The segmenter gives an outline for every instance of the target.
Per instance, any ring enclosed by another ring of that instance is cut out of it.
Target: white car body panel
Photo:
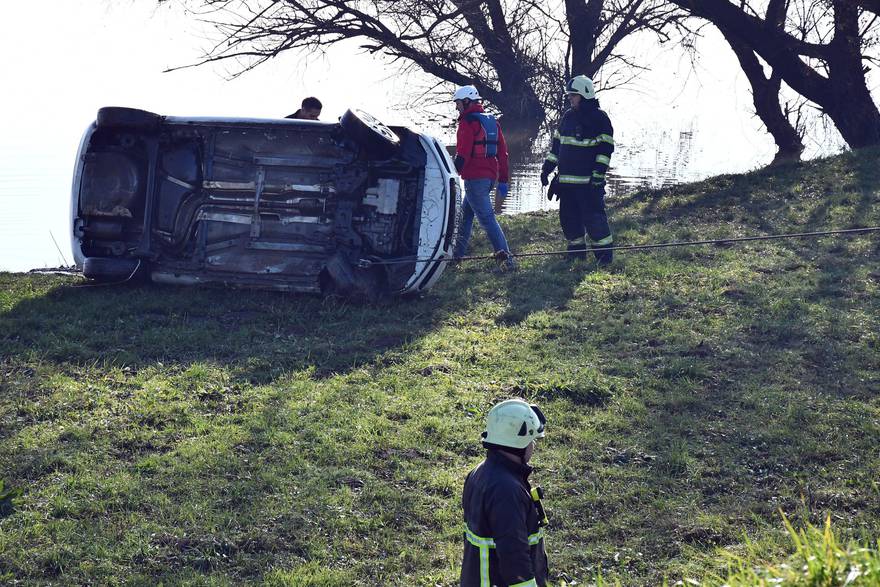
[[[423,147],[428,155],[428,162],[426,166],[419,240],[418,262],[413,276],[404,288],[403,293],[409,293],[430,287],[439,278],[453,253],[455,230],[446,233],[450,217],[458,208],[458,201],[451,207],[450,199],[457,199],[460,192],[459,179],[455,171],[453,162],[444,148],[432,137],[421,134],[420,139]],[[442,262],[436,267],[438,261]],[[456,189],[451,189],[454,184]]]

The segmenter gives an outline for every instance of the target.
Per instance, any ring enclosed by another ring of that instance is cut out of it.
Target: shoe
[[[506,251],[501,250],[494,253],[494,258],[500,271],[505,272],[512,272],[518,270],[518,265],[512,255]]]

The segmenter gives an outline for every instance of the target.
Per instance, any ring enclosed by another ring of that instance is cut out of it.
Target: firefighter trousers
[[[607,249],[612,246],[613,240],[604,202],[604,188],[595,186],[576,184],[564,184],[560,183],[558,189],[560,200],[559,214],[560,222],[563,233],[570,244],[587,236],[596,259],[603,264],[611,263],[613,256],[613,251]]]

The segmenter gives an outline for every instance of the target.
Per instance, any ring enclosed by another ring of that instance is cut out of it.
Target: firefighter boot
[[[606,267],[612,264],[613,258],[613,250],[609,250],[608,245],[598,247],[594,246],[592,247],[593,253],[596,259],[598,267]]]
[[[566,260],[570,261],[585,260],[586,258],[586,242],[584,237],[580,237],[582,238],[570,240],[567,247]]]

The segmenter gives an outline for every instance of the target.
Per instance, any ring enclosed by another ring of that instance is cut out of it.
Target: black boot
[[[598,267],[606,267],[612,264],[613,258],[613,251],[605,247],[598,248],[594,246],[593,251]]]
[[[586,259],[586,243],[579,243],[577,244],[568,244],[566,256],[566,260],[571,261],[582,260]]]

